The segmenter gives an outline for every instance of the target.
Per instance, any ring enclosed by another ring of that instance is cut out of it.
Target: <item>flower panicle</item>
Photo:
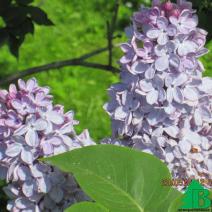
[[[49,93],[49,88],[39,86],[35,78],[31,78],[27,82],[19,79],[17,88],[14,84],[10,85],[8,90],[0,90],[0,171],[2,179],[6,179],[9,184],[4,190],[11,200],[8,203],[7,209],[14,212],[23,211],[63,211],[64,208],[73,203],[87,197],[79,188],[76,182],[72,176],[64,173],[52,166],[43,163],[38,159],[55,155],[88,145],[93,145],[94,143],[91,139],[86,129],[80,136],[75,133],[74,126],[79,123],[74,118],[74,114],[72,110],[65,113],[62,105],[53,105],[53,98]]]
[[[197,178],[202,177],[211,179],[212,173],[212,79],[208,77],[203,77],[202,74],[204,68],[199,58],[209,51],[204,47],[206,40],[207,32],[198,27],[198,18],[190,2],[183,0],[178,0],[176,4],[169,1],[163,3],[159,0],[154,0],[151,8],[146,8],[142,6],[138,12],[135,12],[132,18],[132,25],[126,30],[129,41],[120,45],[124,55],[120,58],[121,72],[121,82],[113,85],[109,90],[110,100],[104,107],[112,119],[113,138],[104,142],[118,144],[122,141],[123,145],[127,145],[128,139],[128,146],[140,149],[147,152],[155,155],[167,164],[174,178]]]

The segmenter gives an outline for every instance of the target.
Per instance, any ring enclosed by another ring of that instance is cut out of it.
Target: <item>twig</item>
[[[111,33],[111,29],[110,22],[108,21],[106,22],[107,28],[107,33],[108,47],[108,65],[111,66],[112,66],[112,51],[111,44],[112,46]]]
[[[116,0],[115,4],[113,17],[111,23],[111,32],[112,34],[111,39],[113,36],[114,31],[115,33],[116,21],[117,23],[118,12],[120,4],[119,0]]]
[[[84,56],[79,57],[79,59],[84,60],[85,60],[89,58],[99,54],[105,51],[107,51],[107,47],[103,47],[105,48],[101,48],[93,51],[89,53],[82,55]]]
[[[112,60],[113,54],[112,56],[113,52],[112,53],[113,42],[114,34],[116,26],[117,19],[119,7],[119,0],[116,0],[115,3],[114,11],[113,14],[111,22],[111,24],[108,20],[106,24],[107,26],[107,31],[108,47],[108,55],[109,53],[108,60],[108,65],[111,66],[112,66]]]
[[[94,56],[107,50],[107,48],[102,48],[89,53],[84,55],[80,57],[67,60],[58,61],[43,65],[27,69],[20,71],[16,71],[16,73],[11,75],[7,76],[0,80],[0,85],[2,85],[13,82],[19,79],[33,74],[42,72],[47,71],[53,69],[57,69],[68,66],[82,66],[92,68],[99,69],[107,71],[115,72],[119,72],[119,69],[115,67],[112,66],[95,63],[89,62],[87,62],[84,60]]]
[[[81,66],[93,68],[99,69],[111,72],[119,73],[121,71],[117,68],[112,66],[95,63],[87,62],[81,62],[79,65]]]

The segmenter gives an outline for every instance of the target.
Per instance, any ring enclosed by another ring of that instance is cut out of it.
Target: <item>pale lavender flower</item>
[[[198,23],[198,19],[197,15],[192,15],[192,12],[190,10],[186,9],[182,11],[178,18],[171,16],[169,19],[172,25],[173,24],[179,31],[179,33],[187,34],[196,28]]]
[[[126,43],[127,44],[123,44],[122,43],[121,48],[125,54],[120,60],[121,63],[126,64],[132,61],[133,61],[136,56],[134,51],[131,45]]]
[[[176,69],[179,67],[180,63],[180,58],[176,53],[175,55],[176,46],[174,42],[170,41],[165,45],[164,46],[158,45],[155,46],[155,53],[158,58],[155,61],[155,69],[158,71],[164,71],[171,68],[172,67]]]
[[[137,56],[138,57],[142,59],[140,60],[148,63],[152,63],[154,60],[153,56],[152,58],[152,53],[154,49],[153,48],[153,43],[149,40],[144,39],[143,42],[144,42],[143,44],[143,48],[139,47],[139,42],[142,42],[134,37],[132,40],[132,47],[133,47],[135,52]]]
[[[16,98],[11,101],[12,106],[19,114],[25,116],[23,115],[31,114],[35,112],[35,104],[34,106],[32,102],[31,102],[29,97],[28,96],[24,96],[19,99],[16,99]]]
[[[26,81],[18,80],[18,90],[14,84],[9,86],[9,91],[0,90],[0,112],[1,116],[0,121],[0,162],[1,178],[5,179],[10,183],[4,190],[11,200],[8,203],[7,209],[14,212],[29,211],[33,212],[46,211],[62,211],[71,204],[81,199],[87,200],[86,196],[80,189],[73,178],[69,175],[64,173],[49,165],[43,164],[38,159],[42,157],[51,156],[85,146],[95,144],[91,139],[87,130],[78,136],[75,132],[74,127],[78,122],[74,120],[72,111],[65,113],[62,105],[52,105],[52,97],[49,93],[49,89],[45,87],[39,87],[35,78]]]
[[[194,41],[190,40],[188,36],[185,36],[181,34],[177,36],[174,42],[175,42],[175,47],[176,45],[177,52],[179,56],[185,56],[189,54],[189,53],[193,53],[197,52],[198,48],[198,46]]]
[[[111,98],[110,102],[105,105],[105,108],[112,120],[113,137],[102,142],[118,145],[126,145],[155,155],[166,163],[172,174],[173,178],[211,178],[212,147],[212,94],[212,82],[211,78],[203,78],[202,74],[204,67],[198,59],[209,51],[203,46],[205,45],[207,32],[197,27],[198,19],[194,11],[190,2],[183,0],[178,0],[177,4],[169,2],[161,3],[161,0],[153,0],[153,8],[146,8],[142,7],[140,11],[135,13],[132,20],[132,24],[134,31],[128,42],[129,51],[124,51],[129,60],[125,63],[122,63],[121,82],[113,85],[109,91]],[[136,102],[136,107],[131,106]],[[179,191],[184,188],[178,187]],[[132,53],[130,58],[128,52]],[[128,101],[123,101],[123,99],[128,99]],[[205,185],[207,188],[211,185]]]
[[[169,40],[169,36],[174,36],[177,32],[177,28],[173,25],[169,25],[168,20],[164,17],[162,16],[157,18],[157,27],[159,28],[150,28],[146,33],[147,37],[151,39],[157,39],[158,44],[161,45],[165,45]]]

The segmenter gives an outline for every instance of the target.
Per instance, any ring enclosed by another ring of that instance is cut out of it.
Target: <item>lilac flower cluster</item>
[[[111,101],[104,106],[111,117],[112,121],[113,137],[117,145],[117,139],[124,139],[125,144],[128,139],[128,146],[134,147],[155,155],[165,162],[171,171],[174,178],[207,178],[211,179],[212,175],[212,78],[202,78],[202,74],[204,68],[198,58],[209,51],[203,46],[205,45],[207,32],[197,27],[198,23],[198,18],[190,3],[185,0],[178,0],[176,4],[169,1],[162,3],[158,0],[154,0],[152,8],[146,8],[142,7],[140,11],[135,13],[132,20],[134,24],[126,30],[130,41],[121,45],[124,55],[120,60],[121,68],[121,82],[113,85],[109,90]],[[112,138],[108,143],[114,143]]]
[[[62,105],[53,105],[51,96],[47,87],[39,87],[34,77],[25,83],[22,79],[18,81],[18,89],[14,84],[10,85],[9,90],[0,90],[0,171],[2,179],[6,179],[10,184],[4,189],[10,200],[7,207],[8,211],[18,212],[61,211],[68,206],[73,203],[87,198],[83,192],[79,188],[73,177],[60,171],[56,168],[49,165],[45,164],[37,159],[54,155],[85,146],[94,144],[90,138],[87,129],[81,135],[77,136],[74,130],[74,125],[79,123],[74,119],[74,115],[72,111],[64,113]]]

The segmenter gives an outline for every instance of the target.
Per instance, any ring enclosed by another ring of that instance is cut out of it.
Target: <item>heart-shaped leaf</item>
[[[40,25],[53,25],[53,22],[49,19],[47,14],[41,9],[37,7],[31,6],[28,7],[28,12],[29,12],[33,21]]]
[[[82,203],[77,203],[75,204],[71,207],[65,210],[65,212],[109,212],[109,210],[108,210],[99,204],[90,202],[80,202]]]
[[[112,212],[158,212],[158,208],[162,208],[163,212],[168,211],[171,204],[181,193],[169,187],[162,186],[162,180],[171,177],[167,168],[159,159],[152,155],[128,148],[111,145],[97,145],[79,149],[46,159],[45,160],[58,167],[63,171],[73,173],[81,187],[92,199],[101,204]]]

